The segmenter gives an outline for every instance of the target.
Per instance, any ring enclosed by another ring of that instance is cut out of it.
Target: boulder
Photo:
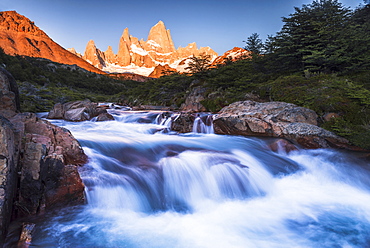
[[[313,111],[309,109],[297,106],[293,104],[281,102],[270,102],[262,103],[251,101],[236,102],[222,109],[214,119],[214,125],[215,133],[221,134],[242,135],[264,136],[285,138],[306,148],[317,148],[334,147],[354,149],[349,143],[349,141],[317,126],[317,114]]]
[[[114,118],[111,114],[107,113],[102,113],[98,115],[96,121],[109,121],[114,120]]]
[[[54,109],[50,110],[47,116],[48,119],[63,119],[64,117],[64,109],[63,104],[59,103],[56,103],[53,108]]]
[[[49,119],[63,119],[69,121],[77,122],[89,120],[103,113],[107,113],[107,110],[103,107],[98,106],[97,103],[94,103],[89,100],[85,100],[83,101],[74,101],[62,104],[60,103],[55,104],[53,108],[49,113],[47,117]]]
[[[194,121],[196,118],[195,114],[189,113],[180,113],[171,123],[171,130],[181,133],[185,133],[192,132]]]
[[[295,145],[288,141],[284,139],[277,139],[268,145],[268,146],[272,151],[277,152],[283,152],[288,153],[292,151],[298,150],[298,149]]]

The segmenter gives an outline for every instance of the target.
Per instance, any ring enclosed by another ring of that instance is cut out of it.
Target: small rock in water
[[[292,151],[298,150],[298,149],[295,145],[284,139],[279,139],[273,142],[274,143],[269,144],[269,147],[272,151],[277,152],[283,151],[287,153],[288,153]]]
[[[35,224],[33,223],[23,223],[22,225],[22,229],[19,241],[17,247],[20,248],[28,248],[31,244],[32,238],[32,234],[35,227]]]

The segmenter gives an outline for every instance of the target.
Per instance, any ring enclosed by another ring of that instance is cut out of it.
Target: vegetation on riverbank
[[[229,58],[216,68],[205,68],[190,75],[173,73],[155,80],[141,82],[116,80],[103,75],[98,75],[73,66],[62,65],[43,59],[9,56],[0,51],[0,62],[16,79],[20,90],[22,110],[34,112],[48,111],[55,103],[86,99],[93,101],[112,101],[130,105],[161,105],[179,107],[194,87],[200,86],[206,89],[202,103],[209,111],[216,112],[232,102],[243,100],[272,101],[282,101],[296,104],[316,111],[320,117],[322,127],[348,139],[356,145],[370,149],[370,51],[367,46],[370,42],[370,4],[364,5],[352,11],[335,0],[318,0],[296,9],[294,13],[283,19],[284,25],[281,31],[274,36],[270,36],[263,44],[256,33],[247,38],[246,47],[254,51],[250,58],[244,58],[231,63]],[[334,118],[324,120],[324,116],[333,113]]]

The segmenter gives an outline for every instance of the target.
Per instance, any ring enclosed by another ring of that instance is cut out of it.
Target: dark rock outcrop
[[[189,113],[180,113],[178,117],[173,120],[171,124],[171,130],[181,133],[185,133],[192,132],[193,125],[194,121],[196,118],[195,114]]]
[[[278,137],[287,139],[306,148],[324,148],[331,147],[340,148],[357,149],[349,144],[349,141],[317,126],[317,115],[314,111],[291,104],[282,102],[272,102],[262,103],[251,101],[234,102],[221,110],[214,120],[214,128],[216,133],[220,134],[243,135]]]
[[[180,108],[181,111],[188,112],[203,112],[207,110],[201,103],[201,101],[205,99],[205,95],[206,89],[200,86],[196,86],[198,87],[194,87],[192,91],[190,93],[185,100],[185,103],[182,104]],[[196,81],[192,83],[195,84],[198,82]]]
[[[29,113],[19,113],[18,96],[18,91],[11,75],[4,70],[0,70],[0,84],[1,96],[8,100],[0,110],[0,231],[0,247],[4,241],[8,226],[12,216],[16,218],[24,216],[35,215],[54,208],[71,205],[84,203],[84,186],[77,170],[77,166],[87,162],[87,158],[78,142],[68,130],[54,125],[44,120],[37,118],[35,114]]]
[[[13,206],[13,202],[15,198],[17,191],[17,175],[19,167],[19,149],[20,141],[17,135],[13,126],[10,121],[0,115],[0,247],[7,232],[7,228],[10,222],[12,213]]]
[[[19,112],[20,110],[20,106],[18,88],[15,80],[11,74],[7,71],[1,67],[0,68],[0,110],[4,116],[5,112]]]
[[[102,113],[98,115],[96,121],[109,121],[114,120],[114,118],[111,114],[107,113]]]
[[[89,100],[85,100],[83,101],[75,101],[62,104],[60,103],[55,104],[53,108],[49,113],[47,117],[49,119],[63,119],[69,121],[77,122],[89,120],[102,114],[106,114],[107,112],[105,108],[99,107],[97,103],[94,103]]]

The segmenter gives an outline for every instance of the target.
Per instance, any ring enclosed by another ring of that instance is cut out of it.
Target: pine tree
[[[250,51],[255,54],[260,54],[262,53],[263,45],[262,41],[259,37],[259,34],[255,33],[252,34],[252,35],[248,37],[246,41],[242,41],[246,43],[246,46],[243,48]]]
[[[193,74],[202,73],[206,72],[209,68],[211,60],[211,56],[206,54],[201,54],[198,56],[193,56],[191,57],[187,67],[185,69],[189,71],[189,72]]]
[[[301,6],[302,8],[295,7],[295,12],[288,17],[283,19],[284,25],[282,29],[275,38],[276,52],[280,63],[286,68],[299,71],[308,70],[312,72],[327,72],[340,71],[346,63],[347,56],[343,56],[345,47],[342,32],[347,26],[351,12],[348,8],[344,8],[337,0],[315,0],[310,4]]]

